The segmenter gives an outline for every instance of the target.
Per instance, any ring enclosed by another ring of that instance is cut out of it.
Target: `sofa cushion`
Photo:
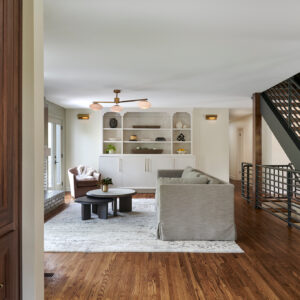
[[[186,167],[183,172],[181,177],[184,178],[195,178],[199,177],[204,174],[198,170],[195,169],[191,167]]]
[[[207,184],[208,182],[208,177],[204,175],[201,175],[201,176],[193,178],[169,178],[167,177],[159,178],[159,184]]]

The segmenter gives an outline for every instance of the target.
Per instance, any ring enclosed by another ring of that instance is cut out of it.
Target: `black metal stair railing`
[[[286,222],[290,226],[300,229],[300,171],[294,169],[294,168],[291,164],[287,165],[256,165],[255,183],[253,183],[252,176],[253,169],[252,164],[242,163],[242,197],[246,199],[249,203],[251,200],[255,201],[255,207],[262,209]],[[251,185],[256,184],[256,195],[251,195]]]
[[[279,115],[286,124],[292,133],[297,144],[300,145],[300,87],[299,83],[297,79],[298,74],[270,88],[261,94],[271,107],[275,114]]]
[[[252,200],[253,182],[253,167],[252,163],[247,163],[243,162],[241,165],[242,170],[241,175],[241,194],[243,198],[249,202]]]

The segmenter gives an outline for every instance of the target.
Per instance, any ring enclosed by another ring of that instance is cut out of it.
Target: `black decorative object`
[[[111,118],[109,122],[110,129],[111,128],[116,128],[118,126],[118,122],[117,119],[113,118]]]
[[[157,141],[165,141],[167,140],[163,137],[158,137],[154,140]]]
[[[183,133],[180,133],[177,138],[177,141],[185,141],[185,137]]]

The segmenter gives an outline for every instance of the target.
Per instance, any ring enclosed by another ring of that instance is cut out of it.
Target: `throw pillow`
[[[209,177],[208,178],[208,184],[220,184],[223,183],[219,180],[215,178]]]
[[[78,175],[79,175],[83,174],[85,167],[86,166],[80,165],[77,167],[77,171]]]
[[[188,168],[185,168],[183,172],[181,177],[184,178],[196,178],[202,176],[200,175],[204,175],[201,172],[191,167],[186,167]]]

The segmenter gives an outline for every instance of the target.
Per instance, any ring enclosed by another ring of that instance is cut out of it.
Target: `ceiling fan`
[[[149,102],[147,98],[143,99],[124,100],[120,100],[120,99],[118,96],[118,95],[121,91],[120,89],[116,89],[113,91],[116,95],[113,101],[94,101],[89,107],[93,110],[97,111],[102,109],[104,107],[99,103],[112,103],[116,104],[111,107],[111,111],[116,112],[121,112],[123,109],[123,107],[119,105],[120,103],[137,102],[138,102],[138,106],[142,109],[147,109],[151,107],[151,103]]]

